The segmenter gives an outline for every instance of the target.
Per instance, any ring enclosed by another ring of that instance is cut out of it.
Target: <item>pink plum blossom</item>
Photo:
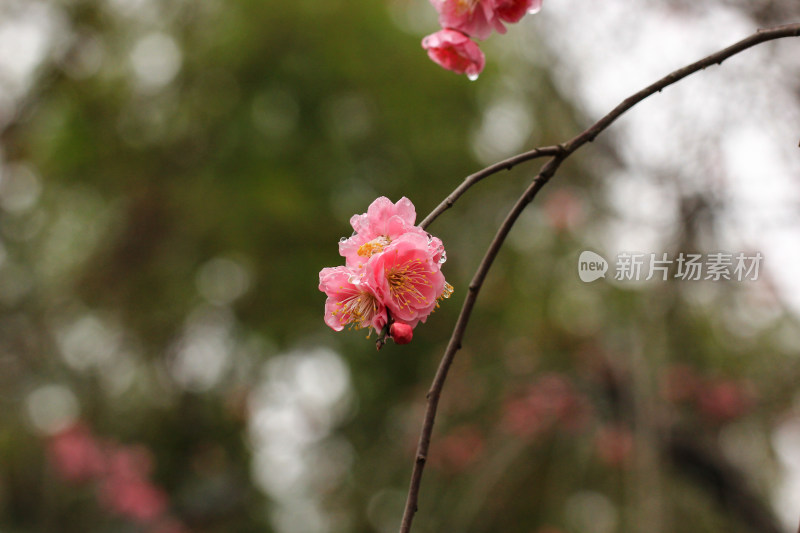
[[[495,0],[430,0],[439,14],[439,23],[443,29],[456,30],[468,36],[478,39],[486,39],[494,29],[501,33],[505,33],[505,28],[497,18],[495,11]]]
[[[536,12],[541,8],[542,0],[495,0],[494,13],[496,17],[503,21],[510,23],[518,22],[527,12]],[[502,31],[498,30],[501,34],[505,32],[505,27]]]
[[[382,253],[372,257],[367,264],[365,277],[367,284],[373,287],[378,298],[384,303],[394,319],[408,324],[413,327],[420,321],[424,321],[437,305],[437,300],[448,292],[444,277],[440,270],[440,266],[432,257],[427,238],[415,233],[406,233],[397,239]]]
[[[483,53],[475,42],[471,40],[468,36],[460,31],[449,29],[443,29],[437,32],[427,36],[422,41],[422,46],[432,60],[444,68],[460,74],[466,74],[471,78],[476,78],[483,70],[485,63],[485,58]]]
[[[439,14],[439,22],[442,28],[456,30],[472,38],[482,40],[488,38],[493,29],[502,34],[507,32],[503,22],[510,23],[518,22],[527,12],[537,12],[541,8],[542,0],[430,0]]]
[[[438,305],[438,300],[450,297],[454,288],[446,282],[440,268],[447,258],[442,241],[415,225],[416,211],[413,204],[405,197],[393,204],[388,198],[380,197],[371,204],[366,213],[353,216],[350,221],[355,233],[339,243],[339,252],[345,259],[345,265],[322,269],[319,274],[319,289],[326,294],[324,322],[337,332],[347,326],[358,329],[374,328],[382,337],[378,344],[379,349],[388,335],[398,344],[410,343],[413,337],[413,328],[427,317]]]
[[[382,252],[392,241],[404,233],[411,232],[424,234],[426,233],[414,224],[416,217],[415,207],[408,198],[404,197],[394,204],[387,197],[378,197],[368,208],[367,213],[352,216],[350,222],[355,232],[353,236],[340,242],[339,246],[340,254],[345,257],[347,266],[358,267],[367,261],[373,254]]]
[[[358,329],[373,327],[377,332],[381,331],[388,321],[386,308],[379,300],[371,287],[365,283],[356,272],[345,266],[322,269],[319,275],[320,280],[319,289],[327,294],[324,320],[327,325],[336,331],[340,331],[346,326],[350,325]]]
[[[56,470],[64,479],[75,482],[82,482],[90,480],[101,474],[105,468],[105,457],[101,447],[84,423],[77,423],[61,431],[52,437],[48,447],[49,454]]]

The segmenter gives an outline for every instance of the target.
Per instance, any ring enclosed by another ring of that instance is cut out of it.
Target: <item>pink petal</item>
[[[485,57],[477,44],[464,34],[459,31],[444,29],[425,37],[422,42],[422,47],[427,51],[430,58],[445,69],[471,76],[477,76],[483,70],[485,63]]]

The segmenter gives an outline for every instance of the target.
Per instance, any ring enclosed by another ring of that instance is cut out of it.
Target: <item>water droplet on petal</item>
[[[479,75],[477,74],[467,74],[467,78],[471,81],[475,81],[478,79]]]
[[[533,0],[531,7],[527,10],[528,14],[535,14],[539,12],[541,10],[542,6],[542,0]]]
[[[346,237],[341,237],[339,241],[340,244],[344,243],[349,239]]]
[[[441,264],[445,263],[447,259],[445,251],[442,251],[438,263]]]

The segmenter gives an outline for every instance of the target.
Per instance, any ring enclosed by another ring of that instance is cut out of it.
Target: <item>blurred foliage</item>
[[[421,218],[484,160],[504,155],[478,134],[497,103],[520,103],[531,122],[515,140],[522,147],[561,142],[588,123],[558,92],[546,51],[536,52],[536,21],[511,31],[518,48],[487,42],[497,56],[476,84],[439,69],[426,58],[417,41],[436,25],[432,9],[420,2],[330,2],[53,0],[34,4],[52,19],[51,50],[2,131],[2,177],[0,187],[0,530],[11,532],[388,532],[398,526],[428,385],[479,259],[508,207],[535,172],[525,165],[478,185],[430,228],[448,247],[445,272],[456,291],[405,346],[388,345],[378,354],[363,332],[333,333],[322,324],[323,295],[317,290],[317,271],[339,263],[337,240],[351,232],[347,221],[378,196],[411,198]],[[793,405],[798,328],[769,285],[660,283],[632,289],[613,284],[582,285],[575,274],[576,258],[611,217],[598,174],[617,165],[611,140],[597,140],[601,148],[569,163],[520,221],[490,274],[444,393],[414,531],[489,532],[752,531],[723,488],[689,465],[670,435],[687,433],[709,456],[749,475],[746,487],[764,509],[778,471],[769,436]],[[105,466],[116,450],[143,450],[151,465],[132,477],[163,492],[169,503],[158,519],[139,519],[109,501],[107,465],[77,481],[64,476],[54,447],[68,424],[79,421],[89,429]],[[698,251],[696,233],[713,226],[714,212],[690,210],[668,244],[670,252]],[[4,7],[12,16],[34,5],[10,1]]]

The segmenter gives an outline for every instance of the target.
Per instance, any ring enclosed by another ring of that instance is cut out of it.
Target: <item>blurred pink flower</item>
[[[48,444],[48,451],[52,462],[59,475],[69,482],[82,482],[91,480],[100,475],[105,470],[105,457],[100,446],[88,428],[83,423],[77,423],[52,436]]]
[[[708,418],[716,422],[727,422],[745,415],[752,407],[754,402],[753,395],[747,385],[731,380],[716,380],[705,384],[698,392],[698,406],[701,413]]]
[[[428,238],[416,233],[406,233],[397,239],[382,253],[372,257],[366,266],[365,280],[367,284],[373,288],[379,300],[384,303],[394,319],[414,327],[420,321],[424,322],[438,304],[438,299],[449,295],[452,290],[446,283],[438,262],[434,261],[434,257],[429,247]]]
[[[560,232],[563,231],[573,230],[580,225],[584,217],[583,201],[573,192],[568,189],[561,188],[551,193],[545,200],[543,207],[546,220],[553,229]]]
[[[99,485],[99,496],[100,502],[107,506],[111,511],[141,523],[149,523],[163,515],[166,509],[168,501],[167,495],[160,488],[156,487],[146,480],[112,475]]]
[[[93,481],[99,503],[112,512],[139,523],[153,525],[152,533],[185,533],[186,529],[177,521],[165,515],[169,500],[167,494],[149,480],[154,464],[151,451],[142,445],[124,446],[113,440],[99,442],[84,423],[78,423],[53,436],[48,443],[48,452],[58,474],[70,483]]]
[[[456,30],[468,36],[478,39],[486,39],[494,29],[501,33],[505,33],[505,28],[495,14],[495,0],[431,0],[432,4],[439,14],[439,23],[443,29]]]
[[[444,29],[425,37],[422,41],[422,45],[432,60],[444,68],[460,74],[464,74],[473,79],[481,73],[485,64],[485,57],[478,45],[462,32],[451,29]]]
[[[320,280],[319,289],[327,295],[324,320],[327,325],[336,331],[341,331],[345,326],[350,325],[358,329],[373,327],[377,332],[381,331],[388,321],[386,309],[370,286],[364,282],[361,276],[350,268],[343,266],[328,268],[324,268],[319,275]]]
[[[153,467],[153,460],[151,452],[145,447],[138,445],[131,446],[114,447],[110,450],[108,464],[108,475],[116,478],[135,479],[143,479],[149,476]]]
[[[631,432],[627,427],[621,426],[605,426],[600,428],[595,438],[595,446],[596,452],[601,461],[613,467],[626,467],[630,459],[634,444],[633,436]]]
[[[445,436],[441,440],[433,450],[431,461],[435,466],[453,472],[460,472],[477,461],[484,454],[485,442],[484,435],[478,427],[473,425],[465,425],[453,429]]]
[[[542,0],[430,0],[439,15],[439,22],[442,29],[456,30],[470,37],[482,40],[487,38],[493,30],[502,34],[507,32],[503,22],[512,23],[518,22],[527,12],[536,12],[541,8]]]
[[[503,21],[510,23],[517,23],[526,13],[540,11],[543,0],[495,0],[495,7],[494,14]],[[504,33],[505,29],[501,30],[497,30],[501,33]]]
[[[589,413],[588,403],[583,396],[579,394],[565,377],[559,374],[551,373],[543,376],[537,381],[529,386],[523,394],[505,401],[502,423],[503,428],[508,432],[523,438],[530,438],[555,428],[558,424],[562,428],[572,431],[580,430],[586,423]]]

